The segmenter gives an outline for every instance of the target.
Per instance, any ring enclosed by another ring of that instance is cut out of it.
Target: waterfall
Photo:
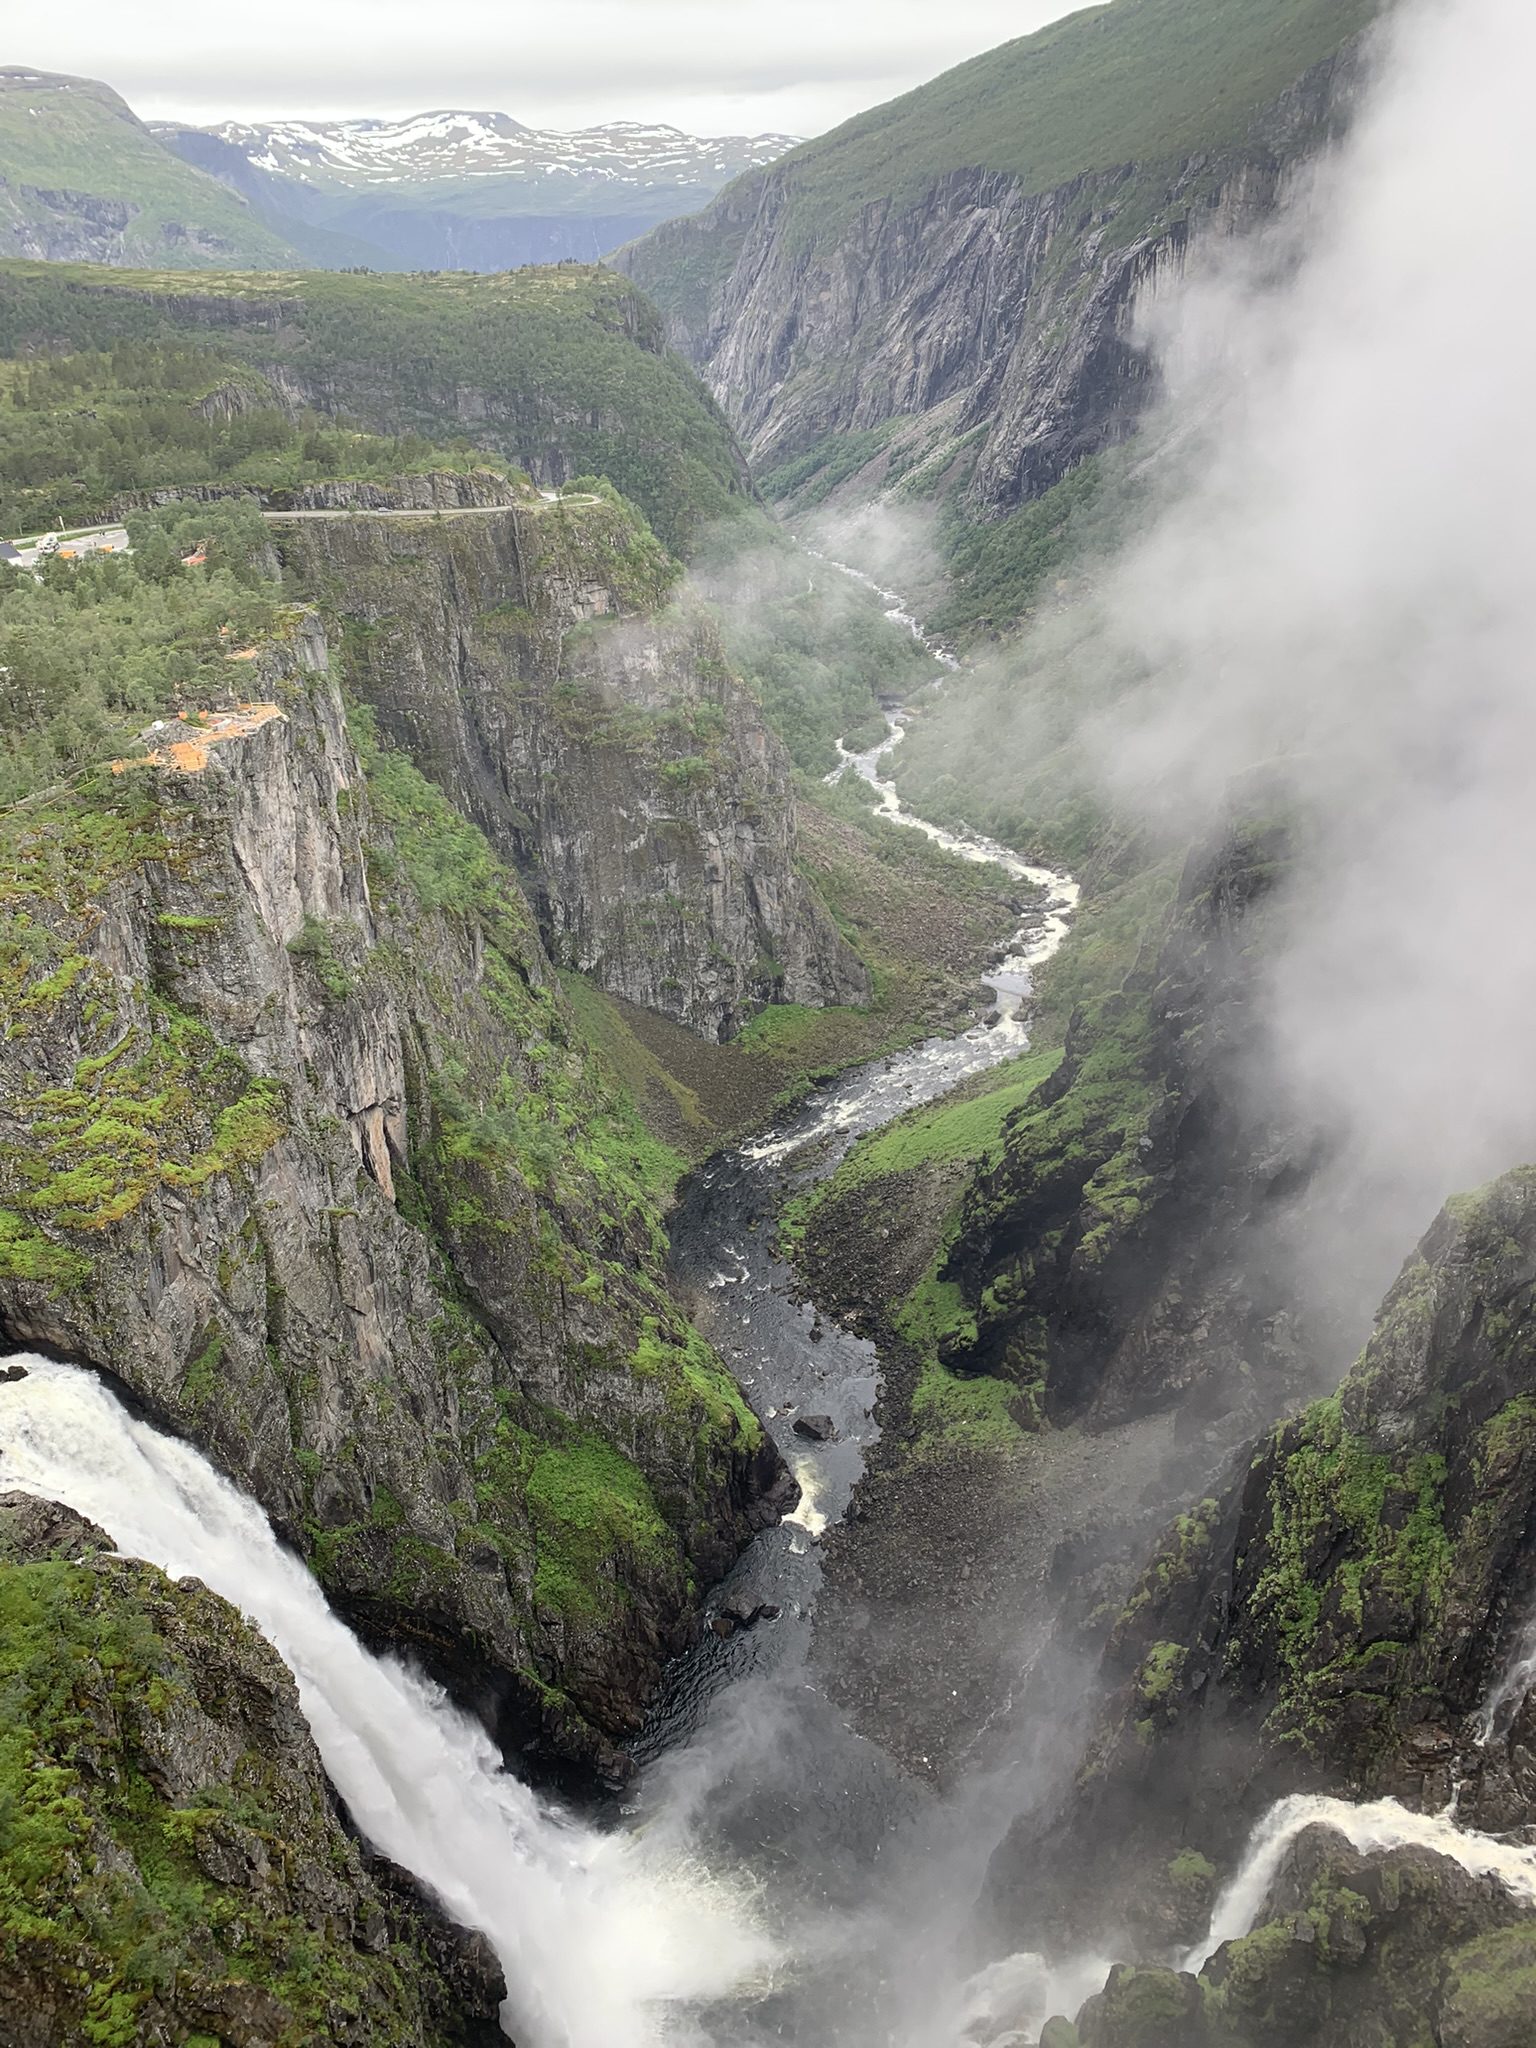
[[[1458,1827],[1449,1813],[1419,1814],[1388,1798],[1357,1804],[1336,1797],[1298,1794],[1279,1800],[1254,1830],[1242,1865],[1218,1897],[1207,1936],[1178,1965],[1196,1974],[1223,1943],[1246,1936],[1257,1920],[1288,1848],[1307,1827],[1323,1824],[1342,1834],[1359,1854],[1380,1853],[1403,1847],[1422,1847],[1455,1861],[1471,1875],[1491,1877],[1520,1902],[1536,1906],[1536,1848],[1508,1845],[1488,1836]]]
[[[394,1660],[372,1656],[333,1614],[307,1568],[279,1544],[264,1514],[194,1450],[136,1419],[90,1373],[23,1354],[26,1378],[0,1387],[0,1483],[63,1502],[104,1527],[122,1552],[156,1563],[173,1578],[193,1574],[244,1612],[289,1665],[325,1768],[367,1841],[424,1882],[456,1920],[489,1936],[510,1984],[502,2021],[523,2048],[643,2048],[690,2041],[688,2010],[730,1992],[767,1967],[767,1941],[752,1927],[747,1901],[697,1867],[662,1825],[636,1834],[601,1834],[539,1799],[507,1772],[486,1733],[429,1681]]]
[[[1511,1661],[1490,1692],[1479,1717],[1477,1738],[1478,1748],[1486,1748],[1496,1734],[1504,1734],[1528,1693],[1536,1688],[1536,1619],[1527,1625]]]

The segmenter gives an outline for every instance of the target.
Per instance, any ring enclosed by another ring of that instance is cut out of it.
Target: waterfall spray
[[[174,1577],[193,1574],[244,1611],[288,1663],[324,1765],[365,1838],[424,1882],[456,1919],[491,1938],[510,1984],[503,2022],[523,2048],[646,2048],[689,2041],[688,2009],[724,1996],[766,1967],[766,1942],[752,1927],[745,1901],[701,1871],[663,1827],[640,1834],[601,1834],[542,1801],[505,1771],[489,1737],[433,1684],[393,1660],[373,1657],[333,1614],[304,1564],[281,1547],[263,1513],[192,1448],[131,1417],[98,1379],[78,1369],[23,1355],[26,1378],[0,1387],[0,1488],[19,1488],[65,1503],[104,1527],[124,1553],[149,1560]]]

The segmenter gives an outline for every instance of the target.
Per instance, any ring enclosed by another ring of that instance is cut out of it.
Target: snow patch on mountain
[[[314,122],[222,123],[207,131],[242,151],[254,167],[321,187],[356,190],[381,185],[424,184],[480,178],[550,179],[589,178],[598,183],[637,187],[706,184],[712,189],[745,170],[772,162],[797,144],[798,138],[778,134],[704,139],[664,125],[625,121],[573,132],[535,130],[502,113],[435,110],[400,120],[360,119]]]

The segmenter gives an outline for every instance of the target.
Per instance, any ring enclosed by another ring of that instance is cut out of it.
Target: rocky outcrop
[[[191,1579],[174,1584],[151,1566],[115,1557],[104,1534],[70,1510],[20,1494],[0,1495],[0,1665],[7,1707],[1,1743],[0,2034],[10,2048],[69,2048],[84,2040],[140,2045],[213,2037],[233,2048],[264,2048],[297,2039],[394,2048],[487,2048],[503,2039],[496,2015],[506,1987],[485,1940],[450,1926],[403,1874],[365,1852],[345,1826],[301,1712],[295,1683],[278,1656],[236,1610]]]
[[[238,668],[247,708],[147,734],[148,756],[6,815],[3,1044],[0,1048],[0,1331],[112,1370],[162,1423],[194,1440],[261,1502],[365,1632],[412,1649],[484,1704],[506,1740],[546,1758],[607,1766],[667,1655],[688,1637],[702,1584],[724,1570],[766,1507],[779,1464],[723,1368],[680,1318],[663,1286],[663,1238],[624,1113],[577,1037],[526,901],[484,841],[402,757],[373,747],[364,773],[314,619]]]
[[[961,490],[971,516],[991,517],[1043,492],[1085,457],[1127,436],[1153,392],[1148,355],[1136,339],[1137,312],[1163,283],[1181,271],[1194,244],[1242,233],[1270,214],[1293,166],[1334,133],[1355,72],[1351,58],[1330,57],[1249,119],[1241,139],[1150,163],[1114,162],[1042,191],[1009,173],[962,167],[939,174],[915,202],[871,200],[837,231],[807,228],[811,207],[827,208],[815,145],[734,183],[704,212],[663,226],[612,259],[669,310],[672,344],[698,365],[763,473],[809,454],[837,437],[868,436],[853,465],[839,460],[842,494],[856,500],[920,473],[927,492]],[[929,145],[918,92],[909,101],[916,151]]]
[[[1444,1809],[1458,1780],[1460,1823],[1502,1830],[1536,1825],[1528,1669],[1490,1720],[1483,1713],[1502,1671],[1516,1668],[1536,1605],[1536,1170],[1521,1169],[1446,1208],[1388,1293],[1373,1336],[1336,1397],[1316,1403],[1259,1444],[1230,1488],[1179,1518],[1111,1632],[1104,1673],[1112,1699],[1051,1841],[1070,1924],[1130,1926],[1156,1941],[1199,1933],[1177,1923],[1178,1855],[1214,1873],[1231,1868],[1252,1823],[1270,1800],[1297,1789],[1394,1796],[1429,1812]],[[1020,1832],[993,1872],[999,1894],[1016,1897],[1041,1848]]]
[[[388,518],[315,519],[277,528],[289,579],[336,618],[350,688],[523,875],[552,958],[591,975],[614,993],[679,1019],[710,1039],[728,1039],[764,1004],[864,1002],[870,980],[796,867],[795,802],[787,756],[727,663],[712,625],[702,611],[671,603],[674,566],[624,505],[597,493],[550,503],[504,487],[501,512],[431,524]],[[473,479],[478,504],[490,488]]]
[[[1283,1862],[1253,1932],[1223,1945],[1197,1977],[1168,1967],[1119,1965],[1071,2023],[1061,2018],[1041,2048],[1324,2048],[1413,2048],[1430,2041],[1448,2048],[1519,2048],[1529,2035],[1531,1985],[1536,1967],[1536,1921],[1490,1881],[1471,1876],[1450,1858],[1416,1847],[1365,1857],[1326,1826],[1300,1835]]]

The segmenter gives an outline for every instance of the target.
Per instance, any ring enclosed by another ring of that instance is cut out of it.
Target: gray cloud
[[[621,118],[666,120],[707,133],[774,127],[812,134],[966,57],[1068,11],[1063,0],[963,0],[943,11],[904,0],[880,8],[830,9],[809,0],[738,0],[730,6],[699,0],[568,0],[559,10],[464,0],[447,22],[416,6],[337,0],[323,11],[281,0],[262,8],[201,15],[192,36],[185,16],[157,0],[80,0],[68,9],[30,17],[14,60],[107,78],[144,114],[209,120],[229,115],[409,113],[435,104],[501,110],[530,122],[564,127]]]

